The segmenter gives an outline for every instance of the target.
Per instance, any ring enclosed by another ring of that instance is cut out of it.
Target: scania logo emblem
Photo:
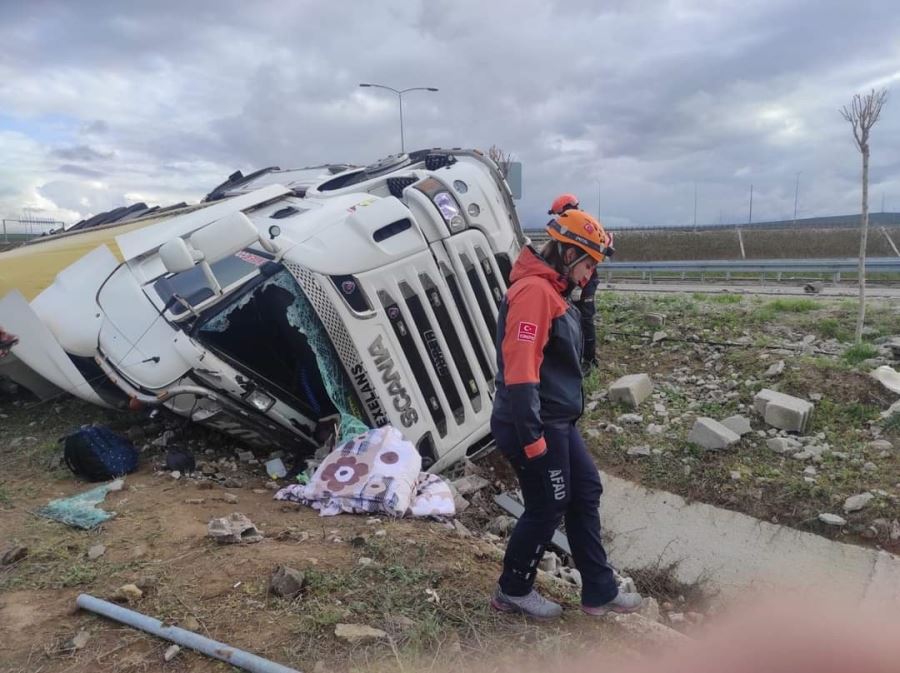
[[[388,315],[390,319],[394,320],[400,317],[400,310],[396,307],[392,307],[388,309]]]
[[[356,288],[356,284],[350,280],[346,280],[342,282],[341,288],[343,292],[348,295],[353,293]]]

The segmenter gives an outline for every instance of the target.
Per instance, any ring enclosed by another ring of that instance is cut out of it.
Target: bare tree
[[[844,106],[840,111],[843,118],[851,124],[855,142],[862,155],[862,193],[861,232],[858,273],[859,291],[859,308],[855,336],[855,343],[861,343],[865,316],[865,265],[868,229],[868,174],[870,150],[869,145],[869,134],[871,129],[878,120],[883,106],[887,98],[887,92],[884,88],[878,91],[874,89],[864,95],[854,94],[850,107]]]
[[[501,173],[504,178],[508,176],[509,165],[512,160],[512,153],[505,153],[501,148],[494,144],[488,149],[487,156],[497,164]]]

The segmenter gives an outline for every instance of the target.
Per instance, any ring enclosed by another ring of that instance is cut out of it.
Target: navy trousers
[[[558,426],[543,426],[548,449],[544,455],[534,459],[526,459],[513,425],[493,420],[491,426],[499,449],[510,462],[516,471],[524,499],[525,510],[511,534],[504,559],[503,570],[499,583],[503,593],[514,596],[526,595],[533,587],[539,562],[557,527],[565,518],[566,530],[575,563],[582,576],[582,604],[599,607],[616,597],[618,589],[602,543],[598,508],[602,487],[598,471],[574,423]]]

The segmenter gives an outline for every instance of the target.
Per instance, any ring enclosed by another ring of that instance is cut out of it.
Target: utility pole
[[[403,121],[403,113],[402,98],[403,94],[413,91],[421,91],[436,92],[439,90],[434,87],[415,87],[399,90],[382,84],[364,83],[360,83],[358,87],[369,88],[378,88],[390,91],[397,96],[399,104],[401,147],[401,154],[405,152],[404,126]]]
[[[753,194],[753,185],[751,182],[750,188],[750,192],[749,213],[748,224],[752,223],[752,216]]]
[[[799,187],[799,182],[800,172],[796,173],[795,195],[794,208],[793,225],[796,226],[797,214],[798,201]]]
[[[694,184],[694,203],[693,222],[693,226],[696,230],[697,222],[697,183],[695,179]]]

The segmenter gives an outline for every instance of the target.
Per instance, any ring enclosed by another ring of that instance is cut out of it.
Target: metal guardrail
[[[661,272],[723,273],[799,272],[833,273],[854,272],[858,269],[858,259],[852,258],[840,259],[795,259],[763,260],[700,260],[629,262],[606,261],[600,268],[601,272],[633,271],[646,272],[656,271]],[[900,257],[887,258],[881,257],[866,259],[866,270],[873,272],[900,272]]]
[[[606,277],[608,283],[615,274],[629,274],[640,273],[641,278],[652,283],[654,275],[679,274],[683,280],[688,274],[699,275],[701,283],[707,274],[724,275],[726,280],[731,280],[732,274],[758,274],[762,283],[768,274],[780,282],[784,273],[830,275],[835,284],[840,282],[842,273],[855,273],[858,269],[858,259],[850,258],[835,259],[726,260],[698,260],[631,262],[606,262],[598,268],[599,275]],[[900,257],[881,257],[866,259],[866,274],[881,273],[900,273]]]

